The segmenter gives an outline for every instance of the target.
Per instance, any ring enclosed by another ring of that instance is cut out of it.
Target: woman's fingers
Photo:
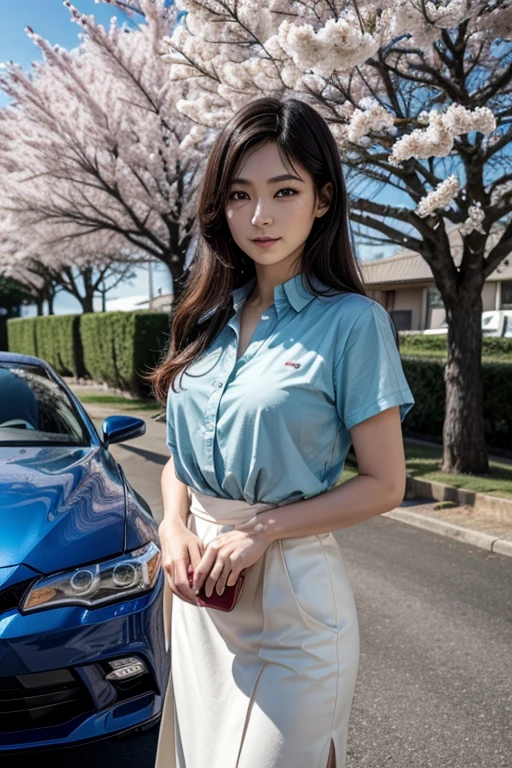
[[[220,595],[222,595],[226,586],[229,577],[232,572],[231,566],[230,562],[226,562],[222,571],[216,582],[215,587],[216,592]]]
[[[244,569],[237,566],[236,570],[234,569],[231,570],[226,579],[226,585],[231,587],[235,585],[240,575]]]
[[[224,569],[224,565],[220,559],[217,559],[210,572],[204,584],[205,592],[209,598],[212,594],[216,584]]]
[[[215,562],[217,557],[217,551],[210,543],[206,548],[198,564],[194,569],[193,589],[197,590],[201,589]]]
[[[188,574],[187,570],[189,562],[188,559],[181,558],[173,562],[174,568],[173,579],[176,592],[179,597],[187,602],[195,605],[199,605],[199,602],[189,582]]]
[[[230,546],[221,545],[218,540],[214,540],[208,546],[198,566],[194,572],[194,579],[193,588],[199,590],[203,584],[206,595],[210,597],[215,588],[219,594],[223,594],[226,582],[233,568],[235,558]]]
[[[205,548],[203,543],[199,539],[196,544],[189,547],[190,562],[194,570],[195,571],[199,564],[204,553]]]
[[[193,568],[200,562],[205,548],[204,544],[200,538],[188,530],[182,532],[181,528],[170,537],[166,527],[161,524],[159,530],[162,547],[162,565],[172,593],[184,601],[194,605],[201,605],[190,585],[188,571],[189,565]]]

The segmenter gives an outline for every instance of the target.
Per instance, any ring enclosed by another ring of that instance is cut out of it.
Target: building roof
[[[422,282],[428,282],[433,281],[433,275],[429,265],[421,255],[408,249],[400,249],[391,256],[386,258],[362,261],[360,263],[366,286],[377,285]],[[487,281],[495,281],[512,280],[512,257],[507,264],[503,261],[494,272],[488,277]],[[453,229],[449,235],[452,247],[453,258],[457,267],[460,263],[462,254],[462,241],[458,230]],[[489,236],[487,251],[492,247],[498,238],[498,234]]]

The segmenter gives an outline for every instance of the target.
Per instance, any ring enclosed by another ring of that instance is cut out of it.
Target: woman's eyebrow
[[[297,176],[290,174],[285,174],[274,177],[267,180],[267,183],[275,183],[285,181],[293,180],[298,181],[304,183],[304,180]],[[251,183],[249,180],[241,178],[233,178],[230,184],[250,185]]]

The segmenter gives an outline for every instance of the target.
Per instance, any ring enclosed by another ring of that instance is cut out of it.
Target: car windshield
[[[499,326],[499,319],[497,315],[493,313],[493,314],[482,317],[482,329],[497,330]]]
[[[51,378],[43,367],[37,365],[1,362],[0,367],[0,445],[27,444],[90,445],[90,437],[74,405],[65,390]]]

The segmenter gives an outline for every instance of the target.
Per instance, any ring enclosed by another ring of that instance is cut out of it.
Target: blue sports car
[[[158,720],[168,673],[168,659],[165,646],[162,607],[163,574],[156,523],[147,504],[130,485],[107,446],[145,434],[145,421],[128,416],[110,416],[103,421],[101,438],[79,400],[48,364],[37,358],[0,351],[0,752],[45,747],[66,746],[150,725]]]

